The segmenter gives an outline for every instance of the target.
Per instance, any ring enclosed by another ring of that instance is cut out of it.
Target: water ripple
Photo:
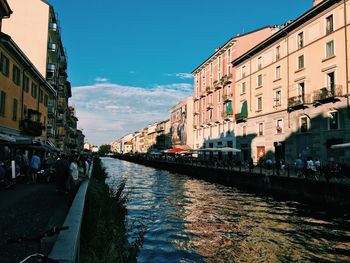
[[[310,207],[291,201],[278,201],[272,198],[241,192],[236,189],[189,178],[189,177],[104,157],[103,161],[109,175],[108,182],[112,187],[117,185],[123,178],[127,179],[126,190],[128,197],[128,221],[130,225],[130,235],[132,240],[135,222],[145,225],[147,231],[144,238],[144,243],[138,258],[138,262],[350,262],[350,215],[335,216],[321,211],[315,211]]]

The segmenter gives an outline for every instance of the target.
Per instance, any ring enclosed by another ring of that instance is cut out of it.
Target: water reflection
[[[129,198],[128,209],[130,222],[142,222],[147,228],[143,247],[138,258],[138,262],[301,262],[350,262],[350,226],[349,215],[343,215],[336,217],[323,212],[316,212],[295,202],[287,202],[277,201],[272,198],[244,193],[236,189],[189,178],[189,177],[158,170],[122,161],[105,158],[104,163],[110,176],[109,183],[112,187],[122,178],[127,178],[126,188]],[[130,235],[132,236],[135,229],[131,226]]]

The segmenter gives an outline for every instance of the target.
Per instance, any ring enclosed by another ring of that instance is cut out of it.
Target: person
[[[249,165],[249,171],[251,172],[252,171],[254,167],[253,158],[250,157],[248,165]]]
[[[21,175],[23,175],[26,179],[27,183],[29,183],[31,179],[30,178],[30,172],[29,174],[30,169],[30,165],[28,157],[23,149],[21,156],[21,167],[20,171]]]
[[[276,158],[275,163],[276,171],[276,175],[279,176],[280,175],[281,165],[281,160],[278,158]]]
[[[70,175],[67,181],[68,196],[68,200],[70,206],[73,201],[74,197],[77,187],[79,183],[79,172],[78,167],[75,156],[71,156],[69,160],[70,160],[69,171],[70,171]]]
[[[35,151],[34,150],[31,160],[31,166],[32,182],[35,183],[36,183],[37,179],[37,172],[39,171],[41,164],[41,160],[39,156],[37,155]]]
[[[301,158],[301,156],[299,153],[298,157],[295,162],[295,165],[297,177],[301,177],[302,175],[303,168],[304,166],[303,162]]]
[[[4,181],[6,178],[6,169],[4,164],[5,163],[0,160],[0,181]]]
[[[314,162],[314,167],[317,174],[319,175],[321,171],[321,164],[318,158],[316,158]]]
[[[310,156],[307,158],[306,167],[306,175],[305,179],[307,179],[307,177],[309,177],[313,174],[314,170],[314,163],[311,157]]]
[[[85,165],[84,160],[83,160],[80,158],[79,158],[77,163],[78,173],[79,185],[85,178],[85,170],[84,172],[85,168],[84,170]]]
[[[66,191],[66,186],[68,178],[70,173],[69,164],[64,154],[61,154],[59,158],[57,160],[54,165],[55,170],[55,174],[56,192],[59,194],[64,194]]]
[[[272,160],[269,158],[268,157],[265,163],[267,169],[270,170],[272,169]]]

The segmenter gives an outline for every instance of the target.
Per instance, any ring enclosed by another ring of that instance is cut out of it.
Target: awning
[[[241,152],[241,150],[239,149],[228,147],[223,147],[221,148],[208,148],[198,149],[195,151],[204,152]]]
[[[339,149],[350,148],[350,143],[344,143],[342,144],[336,144],[329,147],[332,149]]]
[[[246,118],[248,117],[248,108],[247,101],[245,101],[242,103],[241,112],[241,117]]]
[[[173,148],[175,149],[170,149],[164,150],[164,153],[183,153],[188,151],[180,148]]]
[[[0,134],[0,141],[12,142],[16,142],[16,139],[15,138],[5,134],[1,133]]]

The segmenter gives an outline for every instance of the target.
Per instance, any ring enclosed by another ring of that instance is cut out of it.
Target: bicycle
[[[21,236],[14,238],[9,239],[7,240],[7,244],[11,244],[18,243],[20,244],[24,242],[32,242],[37,243],[38,247],[38,252],[32,254],[28,256],[19,262],[19,263],[32,262],[33,258],[35,261],[33,262],[52,263],[59,263],[59,261],[50,258],[43,253],[42,246],[42,238],[46,237],[50,237],[55,235],[59,233],[59,232],[63,230],[66,230],[70,227],[66,226],[62,226],[64,227],[54,227],[36,236],[31,237]]]

